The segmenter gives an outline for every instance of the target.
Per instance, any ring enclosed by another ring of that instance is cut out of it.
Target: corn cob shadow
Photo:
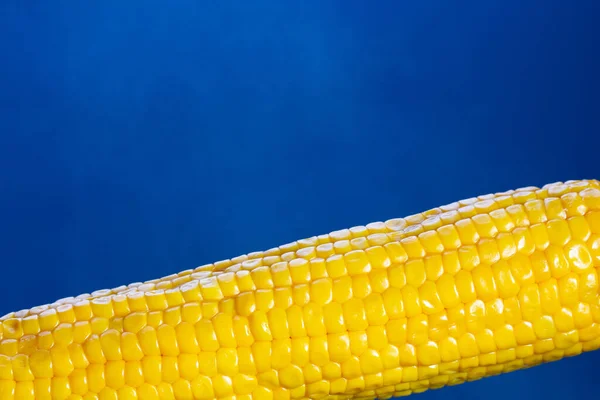
[[[12,313],[0,318],[0,400],[20,399],[372,399],[406,395],[522,369],[600,348],[600,181],[580,180],[519,189],[467,199],[411,216],[341,230],[189,270],[154,280],[95,292]]]

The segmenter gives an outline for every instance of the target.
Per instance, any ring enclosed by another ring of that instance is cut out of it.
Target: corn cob
[[[404,218],[373,223],[302,240],[262,252],[252,253],[146,282],[85,294],[0,317],[0,399],[301,399],[385,399],[461,383],[529,367],[600,348],[600,181],[582,180],[526,188],[467,199]]]

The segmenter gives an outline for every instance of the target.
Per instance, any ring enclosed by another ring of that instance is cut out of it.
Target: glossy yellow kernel
[[[327,336],[319,336],[310,338],[309,353],[310,362],[317,366],[322,367],[330,361],[329,356],[327,349]]]
[[[530,227],[531,236],[537,250],[545,250],[549,244],[557,244],[550,241],[548,229],[549,225],[540,223],[539,224],[535,224]]]
[[[98,393],[105,388],[106,384],[105,379],[104,369],[104,365],[98,364],[92,364],[88,367],[87,371],[88,387],[91,392]]]
[[[346,275],[346,263],[344,262],[344,258],[340,255],[333,255],[326,260],[326,264],[327,272],[330,277],[334,279],[342,277]]]
[[[306,335],[306,329],[303,317],[303,312],[301,306],[295,305],[286,310],[287,317],[291,338],[298,338],[302,337]]]
[[[288,262],[277,262],[270,267],[271,277],[274,287],[284,287],[291,286],[293,282],[290,272]]]
[[[381,357],[380,357],[378,352],[374,350],[369,349],[359,356],[360,365],[363,374],[371,374],[381,372],[383,368]]]
[[[404,238],[400,241],[409,259],[418,259],[424,257],[426,254],[426,252],[417,236],[409,236]]]
[[[161,360],[162,374],[162,379],[166,382],[172,384],[179,379],[180,375],[177,362],[179,358],[172,356],[163,356]]]
[[[313,280],[324,278],[328,277],[327,273],[325,260],[321,258],[315,258],[310,260],[310,273]]]
[[[379,293],[383,293],[387,289],[389,288],[390,284],[388,276],[388,269],[378,269],[371,271],[368,276],[368,279],[373,292]]]
[[[366,351],[369,345],[367,334],[365,330],[355,331],[349,332],[350,344],[350,349],[353,355],[359,355]]]
[[[455,225],[456,229],[457,229],[460,240],[463,245],[470,245],[475,244],[479,241],[480,237],[477,231],[476,226],[471,219],[463,219],[456,222]]]
[[[590,211],[585,217],[592,233],[593,234],[599,234],[600,232],[600,211]]]
[[[567,349],[578,344],[580,340],[578,331],[574,330],[573,331],[557,333],[554,338],[554,341],[557,349]]]
[[[39,333],[40,329],[38,317],[37,315],[31,315],[22,319],[21,323],[23,331],[23,334],[27,335],[28,334],[32,334],[34,335]],[[2,332],[3,328],[0,328],[0,332]]]
[[[217,280],[220,287],[222,293],[225,298],[237,295],[239,292],[239,288],[237,284],[236,275],[232,272],[227,272],[217,276]]]
[[[499,232],[511,232],[515,227],[514,223],[507,212],[505,208],[501,208],[491,211],[489,214],[494,224]],[[498,197],[496,201],[498,205]],[[499,206],[503,207],[502,205]]]
[[[53,374],[55,376],[61,377],[65,377],[69,375],[74,369],[73,363],[70,357],[69,351],[65,348],[56,347],[50,350],[51,360],[52,360]]]
[[[364,299],[364,303],[367,319],[369,323],[369,326],[374,326],[385,325],[389,318],[386,312],[384,304],[383,296],[378,293],[373,293]]]
[[[453,276],[449,274],[444,274],[436,281],[436,287],[439,297],[445,308],[449,309],[459,304],[460,300],[458,291],[455,280]]]
[[[442,311],[444,306],[440,298],[438,293],[436,284],[430,281],[426,281],[419,289],[419,296],[421,307],[424,313],[429,315],[437,313]]]
[[[132,387],[138,387],[143,384],[144,380],[141,361],[130,361],[125,363],[125,367],[124,371],[125,377],[125,384]]]
[[[109,319],[100,317],[95,317],[90,321],[90,325],[92,333],[100,334],[107,330],[110,326],[110,322]]]
[[[240,270],[235,273],[236,274],[237,286],[241,293],[249,292],[257,289],[249,271],[247,270]]]
[[[345,325],[349,331],[357,331],[364,330],[368,326],[368,322],[365,308],[364,303],[361,299],[353,298],[343,303],[343,309]]]
[[[56,345],[65,347],[69,345],[73,342],[73,328],[72,324],[68,323],[61,323],[53,330],[54,341]]]
[[[497,356],[495,352],[483,354],[479,356],[479,364],[482,368],[481,373],[482,373],[482,377],[487,375],[492,377],[494,374],[494,366],[498,366],[497,363]],[[487,367],[487,369],[483,368]]]
[[[578,330],[579,334],[580,340],[582,344],[585,348],[593,348],[597,349],[599,347],[595,347],[598,342],[600,338],[600,325],[596,324],[591,324],[593,325],[589,326]]]
[[[532,261],[530,258],[520,254],[517,254],[509,261],[510,271],[512,275],[515,279],[518,284],[522,286],[530,283],[534,283],[535,279],[534,272],[532,266]]]
[[[426,315],[418,315],[408,319],[407,327],[406,329],[407,341],[415,345],[419,345],[427,342],[428,338],[428,333],[429,329],[428,324],[428,319]]]
[[[486,327],[485,303],[480,300],[475,300],[475,301],[465,304],[465,312],[467,327],[470,332],[475,333],[482,331]]]
[[[422,313],[421,301],[420,302],[418,289],[408,285],[401,289],[402,293],[402,297],[406,315],[408,317],[416,316]]]
[[[58,315],[55,309],[50,309],[43,312],[39,315],[39,323],[41,330],[45,331],[49,331],[55,328],[59,323]]]
[[[63,304],[57,307],[57,311],[60,322],[65,323],[74,323],[76,320],[73,304],[67,303],[69,304]],[[115,296],[115,299],[123,298],[126,302],[126,298],[124,296]]]
[[[423,260],[411,260],[405,264],[405,270],[407,282],[408,284],[418,288],[424,283],[427,277],[426,276],[425,264],[424,264]]]
[[[384,247],[378,245],[366,249],[365,253],[373,269],[384,268],[388,268],[392,262],[390,257]]]
[[[440,237],[436,231],[426,231],[418,235],[419,240],[424,249],[427,254],[434,254],[443,252],[444,246],[442,242]]]
[[[458,349],[460,353],[461,357],[466,358],[473,357],[479,355],[479,348],[475,336],[471,333],[465,333],[457,339],[458,345]]]
[[[532,322],[523,321],[514,327],[515,337],[519,345],[527,345],[535,342],[536,338]]]
[[[441,360],[440,354],[437,343],[432,341],[427,342],[418,346],[417,351],[417,358],[419,363],[426,366],[439,364]]]
[[[493,280],[495,283],[499,296],[503,298],[507,298],[511,297],[515,295],[520,291],[520,287],[515,278],[512,272],[509,264],[506,261],[502,260],[492,266],[491,268],[493,276]]]
[[[513,256],[517,251],[517,243],[514,238],[512,234],[506,233],[501,233],[497,236],[496,241],[501,259],[507,259]]]
[[[144,327],[138,334],[139,343],[144,355],[151,356],[156,356],[161,354],[156,330],[151,327]]]
[[[96,317],[105,318],[110,318],[114,316],[114,310],[111,297],[101,297],[92,300],[91,303],[92,312]]]
[[[267,314],[269,324],[274,339],[281,339],[290,337],[290,332],[285,310],[281,308],[272,308]],[[238,346],[243,344],[239,343],[239,339],[246,341],[247,337],[246,333],[241,333],[238,339],[238,335],[236,331],[235,327],[231,335],[236,341]],[[234,317],[233,322],[235,324],[237,324],[237,317]]]
[[[249,316],[250,328],[254,338],[258,341],[268,341],[272,340],[272,336],[268,321],[268,318],[265,312],[261,311],[257,311]]]
[[[539,286],[535,284],[530,284],[523,287],[519,294],[519,301],[521,308],[521,312],[524,319],[528,321],[534,321],[542,315],[540,292]]]
[[[560,302],[558,286],[558,281],[553,278],[539,284],[540,295],[542,310],[546,315],[553,315],[559,310],[561,306]]]
[[[182,320],[187,323],[193,324],[200,320],[202,316],[202,309],[199,303],[195,302],[190,302],[192,303],[187,303],[182,306]]]
[[[334,242],[334,249],[336,253],[337,254],[342,255],[347,253],[351,251],[356,248],[352,246],[351,241],[352,240],[341,240]]]
[[[18,354],[12,357],[11,367],[14,380],[18,382],[23,381],[34,381],[34,376],[29,366],[27,357],[23,354]]]
[[[521,227],[530,225],[530,221],[529,221],[526,213],[524,207],[520,204],[514,204],[507,207],[506,206],[506,210],[510,217],[514,222],[516,227]]]
[[[373,290],[370,280],[368,275],[361,275],[355,276],[352,280],[352,296],[361,299],[363,299],[369,295],[370,295]]]
[[[579,300],[579,284],[578,275],[574,271],[558,279],[559,293],[560,299],[562,306],[572,306],[576,304]]]
[[[516,193],[512,196],[515,203],[518,204],[526,204],[526,203],[535,199],[535,193],[527,188],[522,188],[518,190],[517,189]]]
[[[592,257],[587,247],[583,242],[575,241],[571,241],[564,249],[566,258],[567,258],[571,267],[573,271],[581,273],[581,272],[585,272],[588,268],[592,267]]]
[[[123,326],[126,331],[136,333],[146,326],[147,320],[147,314],[142,312],[135,312],[126,316],[123,322]]]
[[[553,339],[548,338],[546,339],[542,339],[537,341],[533,344],[535,355],[540,356],[555,349],[555,345]],[[535,360],[534,364],[536,365],[540,364],[543,360],[543,355],[542,357],[538,357],[532,358]]]
[[[408,259],[408,255],[401,243],[397,242],[390,242],[383,246],[386,250],[389,256],[392,263],[397,265],[406,262]]]
[[[443,339],[439,342],[439,346],[440,360],[443,362],[450,362],[459,360],[461,357],[458,346],[458,341],[454,338],[450,336]]]
[[[311,302],[304,307],[303,312],[303,316],[306,326],[306,330],[307,334],[311,337],[320,336],[324,336],[326,333],[324,322],[322,307],[315,303]]]
[[[556,328],[552,317],[548,316],[543,316],[534,321],[533,324],[534,332],[539,339],[548,339],[553,337],[556,333]]]
[[[483,214],[478,214],[472,217],[471,219],[480,238],[494,238],[498,234],[498,230],[493,221],[491,217],[486,213],[481,213]]]
[[[194,325],[188,322],[182,322],[175,327],[175,330],[178,347],[179,347],[181,352],[186,353],[197,353],[199,349],[198,341],[196,337]],[[131,340],[132,346],[138,344],[134,342],[134,336]]]
[[[494,330],[502,326],[506,323],[505,304],[503,300],[499,298],[485,302],[485,323],[486,327]]]
[[[579,193],[585,204],[589,210],[596,210],[600,209],[600,185],[596,184],[595,187],[587,187],[580,192]]]
[[[548,280],[552,275],[550,266],[548,261],[543,252],[535,251],[530,257],[531,265],[534,278],[536,282],[544,282]]]
[[[284,310],[291,306],[293,303],[292,288],[288,287],[275,288],[273,295],[274,305],[277,308],[284,309]]]
[[[555,245],[564,246],[571,238],[568,222],[562,219],[555,219],[548,222],[547,225],[548,239],[550,243]]]
[[[587,211],[587,207],[582,197],[576,192],[571,192],[565,194],[561,196],[561,202],[562,202],[568,217],[580,215],[584,215]]]
[[[599,321],[595,321],[600,323],[600,304],[595,300],[600,287],[600,280],[597,272],[595,269],[591,269],[585,273],[579,274],[579,296],[581,301],[589,304],[592,308],[592,313],[596,315]]]
[[[249,322],[247,318],[239,316],[235,316],[233,319],[232,328],[232,332],[235,336],[236,342],[238,346],[250,346],[254,343],[254,339],[251,332]],[[182,347],[182,352],[186,352],[185,348]],[[196,351],[192,351],[192,353],[196,353]]]
[[[105,373],[106,385],[111,388],[115,389],[119,389],[124,386],[125,382],[124,378],[124,374],[125,362],[121,360],[117,361],[108,361],[105,368]]]
[[[251,270],[250,274],[255,285],[257,289],[271,289],[274,285],[270,267],[264,266],[259,266]]]
[[[546,214],[543,200],[534,199],[536,200],[530,200],[524,203],[525,212],[526,212],[529,220],[531,224],[542,223],[546,222],[547,218]]]
[[[473,301],[477,298],[475,286],[472,275],[471,273],[465,270],[461,270],[454,277],[461,302],[466,303]]]
[[[573,239],[582,241],[586,241],[591,235],[591,231],[588,223],[584,216],[575,216],[568,219],[569,228],[571,232]]]
[[[484,301],[492,300],[498,296],[497,288],[492,269],[488,264],[483,264],[473,269],[471,273],[473,278],[473,282],[477,293],[478,298]]]
[[[156,330],[159,346],[161,353],[166,356],[178,356],[180,352],[179,348],[177,344],[177,337],[175,329],[169,325],[163,324]]]
[[[535,251],[536,247],[536,243],[529,228],[520,227],[512,230],[512,235],[518,252],[525,255],[529,255]]]
[[[504,350],[513,349],[517,346],[517,341],[513,326],[511,325],[504,325],[496,329],[494,336],[498,349]]]
[[[564,219],[567,217],[566,212],[562,204],[560,199],[556,197],[552,197],[544,199],[544,204],[546,212],[547,217],[549,220],[554,219],[560,219],[558,218]]]
[[[400,266],[393,266],[388,270],[388,274],[390,283],[390,286],[397,288],[403,288],[407,283],[406,272],[403,264]]]
[[[450,250],[459,248],[461,244],[459,233],[455,226],[452,224],[448,225],[445,225],[438,228],[437,231],[440,240],[444,248]]]
[[[591,313],[591,308],[589,304],[579,302],[573,310],[573,315],[575,323],[575,327],[578,329],[583,329],[588,327],[593,324],[593,319]]]
[[[224,298],[224,296],[218,281],[215,276],[204,278],[200,280],[200,289],[202,296],[204,300],[213,301],[218,301]]]
[[[481,261],[477,246],[469,245],[463,246],[458,250],[458,257],[460,265],[460,269],[464,271],[470,271],[475,267],[480,264]]]
[[[304,259],[294,259],[288,264],[293,283],[296,284],[309,283],[311,278],[310,275],[310,265],[308,261]]]

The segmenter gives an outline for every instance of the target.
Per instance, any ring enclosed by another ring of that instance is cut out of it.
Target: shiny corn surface
[[[600,182],[591,180],[550,184],[467,199],[415,215],[337,231],[174,274],[161,279],[86,294],[10,314],[0,319],[0,399],[323,399],[386,398],[410,394],[538,365],[600,348]]]

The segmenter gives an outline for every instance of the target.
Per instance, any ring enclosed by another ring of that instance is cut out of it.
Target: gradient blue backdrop
[[[155,278],[206,263],[337,229],[412,213],[473,195],[567,179],[600,178],[599,146],[600,62],[598,51],[598,1],[385,1],[373,2],[331,1],[211,1],[55,2],[3,0],[0,15],[0,314],[103,288]],[[420,399],[597,399],[600,352],[525,371],[420,395]]]

